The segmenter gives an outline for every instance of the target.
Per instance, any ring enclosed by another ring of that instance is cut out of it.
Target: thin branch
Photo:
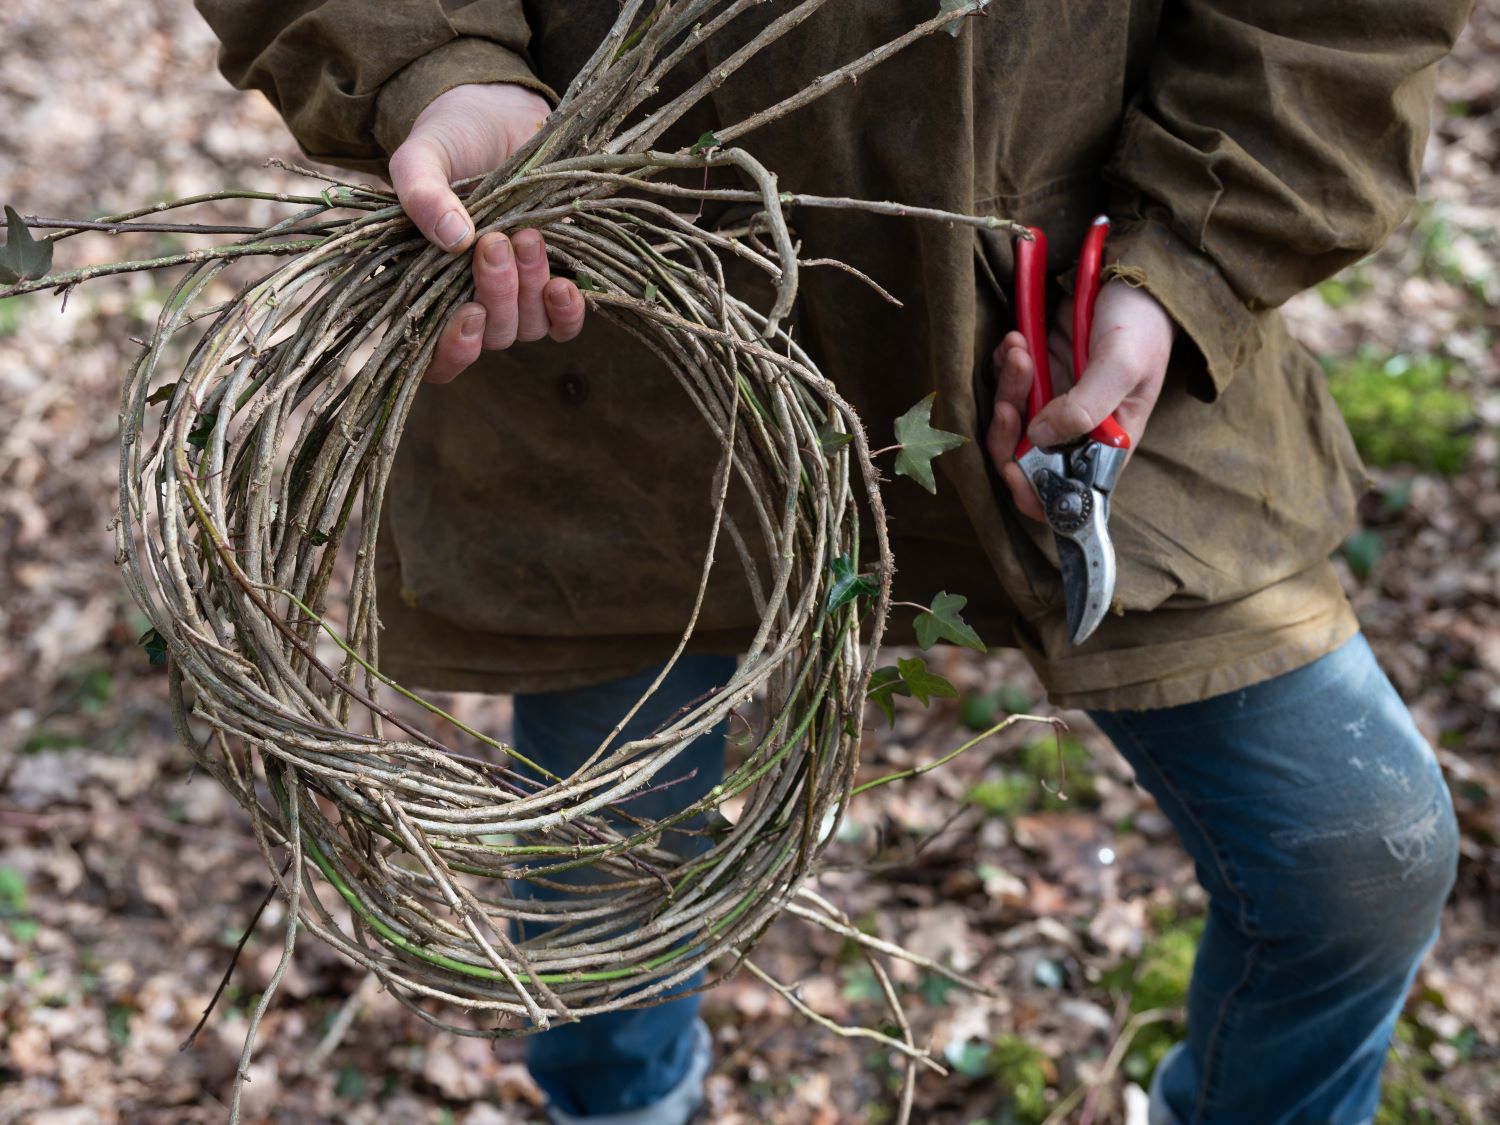
[[[842,86],[853,82],[876,65],[921,39],[938,31],[950,29],[958,20],[981,13],[987,6],[990,0],[971,0],[968,4],[949,9],[852,62],[813,80],[801,90],[778,103],[754,114],[738,123],[715,130],[720,144],[728,145],[751,130],[781,118]]]
[[[897,307],[904,307],[903,302],[896,298],[866,274],[855,267],[836,259],[826,258],[816,258],[814,259],[800,259],[799,264],[802,268],[817,267],[832,267],[855,277],[873,290],[884,300]]]
[[[215,234],[235,234],[264,235],[265,227],[206,224],[121,222],[113,223],[89,220],[46,218],[34,216],[22,216],[25,225],[32,228],[59,228],[75,231],[99,231],[115,234],[135,232],[160,233]]]
[[[749,960],[743,964],[755,976],[789,1002],[795,1010],[816,1024],[842,1038],[853,1038],[870,1040],[899,1053],[915,1063],[946,1077],[948,1071],[927,1053],[881,1032],[859,1026],[849,1027],[841,1025],[813,1010],[795,994],[794,990],[782,984]]]
[[[205,1026],[232,977],[235,968],[263,913],[275,896],[277,886],[274,882],[257,906],[239,939],[219,983],[196,1025],[179,1047],[179,1051],[185,1051],[194,1046],[197,1038]],[[290,865],[290,861],[281,869],[281,877],[285,876]]]
[[[1040,716],[1025,714],[1015,714],[990,727],[942,757],[914,768],[883,776],[857,786],[851,791],[851,797],[886,784],[919,776],[939,768],[980,743],[997,734],[1016,722],[1031,722],[1051,724],[1060,746],[1061,734],[1069,729],[1065,721],[1055,716]]]

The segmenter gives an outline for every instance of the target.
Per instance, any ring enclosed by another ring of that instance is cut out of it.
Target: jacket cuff
[[[408,64],[382,86],[376,103],[375,138],[388,156],[406,139],[417,117],[439,95],[460,85],[486,83],[509,83],[535,90],[555,106],[559,100],[556,94],[536,77],[523,57],[491,40],[475,37],[461,37],[448,42]]]
[[[1112,228],[1107,245],[1109,261],[1102,274],[1104,280],[1118,278],[1149,293],[1161,304],[1180,330],[1172,357],[1173,366],[1186,374],[1188,391],[1201,400],[1212,403],[1227,386],[1236,371],[1244,367],[1262,344],[1258,316],[1248,308],[1213,261],[1181,240],[1169,227],[1149,219],[1126,220]]]

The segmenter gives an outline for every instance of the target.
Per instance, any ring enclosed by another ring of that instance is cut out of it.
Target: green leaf
[[[344,1065],[339,1070],[335,1085],[334,1093],[338,1097],[353,1101],[362,1100],[366,1094],[368,1083],[363,1073],[356,1067],[352,1065]]]
[[[968,693],[962,696],[960,706],[960,722],[967,729],[973,731],[983,731],[994,725],[1002,708],[1000,690],[997,688],[988,692],[978,693]]]
[[[116,1003],[109,1006],[106,1012],[106,1026],[111,1039],[117,1049],[123,1049],[128,1046],[131,1038],[130,1027],[130,1017],[133,1011],[128,1005]]]
[[[973,650],[979,653],[985,653],[987,648],[974,630],[959,615],[959,611],[967,604],[967,597],[941,592],[933,599],[931,608],[917,617],[914,626],[920,648],[929,649],[941,639]]]
[[[928,669],[925,660],[918,658],[898,659],[896,667],[886,666],[876,669],[872,674],[867,690],[867,699],[882,710],[892,725],[895,717],[894,697],[898,695],[913,697],[927,707],[933,697],[957,698],[958,692],[952,683]]]
[[[158,388],[147,397],[146,401],[147,405],[169,402],[178,385],[177,380],[170,383]]]
[[[964,726],[973,731],[982,731],[994,725],[1000,715],[1025,713],[1031,710],[1034,701],[1024,688],[1012,683],[1002,683],[989,692],[967,695],[961,700],[960,719]]]
[[[21,871],[11,867],[0,867],[0,917],[12,917],[26,913],[28,905],[25,877]]]
[[[145,632],[138,640],[138,644],[145,649],[151,666],[161,666],[166,663],[168,652],[166,643],[154,627]]]
[[[945,1051],[945,1057],[954,1070],[968,1078],[977,1079],[989,1077],[991,1049],[987,1042],[965,1038],[961,1043],[951,1043]]]
[[[1380,495],[1380,508],[1383,515],[1394,516],[1405,510],[1410,504],[1415,483],[1415,477],[1409,476],[1396,482]]]
[[[945,1004],[952,993],[959,986],[954,982],[932,971],[924,971],[918,985],[918,992],[929,1006],[938,1008]]]
[[[33,280],[45,277],[51,266],[53,251],[53,242],[34,239],[21,217],[11,206],[4,207],[7,224],[7,242],[0,250],[0,282],[9,284],[25,280]]]
[[[819,429],[817,434],[821,451],[826,457],[842,448],[853,440],[853,435],[848,433],[835,430],[831,421],[827,421]]]
[[[925,660],[918,658],[902,658],[897,661],[901,680],[910,694],[925,706],[929,705],[931,698],[937,697],[948,698],[958,698],[957,688],[943,677],[928,670]]]
[[[205,448],[217,421],[217,411],[208,411],[197,416],[195,428],[187,434],[187,440],[190,445],[200,449]]]
[[[901,448],[894,466],[896,474],[908,476],[932,494],[936,494],[936,485],[931,466],[931,459],[966,443],[969,439],[963,436],[933,428],[930,423],[931,409],[937,392],[932,392],[894,422],[894,434]]]
[[[892,665],[875,669],[871,676],[867,690],[867,700],[880,708],[885,714],[889,723],[893,725],[895,717],[894,695],[910,695],[898,669]]]
[[[851,1003],[859,1004],[881,1002],[885,994],[873,971],[867,963],[859,962],[844,971],[843,997]]]
[[[321,546],[328,542],[330,537],[328,533],[320,529],[314,529],[308,534],[307,538],[310,544],[314,546]]]
[[[646,302],[654,302],[659,291],[658,286],[655,282],[647,283],[644,291],[643,298]]]
[[[690,155],[707,155],[714,149],[719,148],[719,141],[715,133],[709,131],[702,134],[690,149]]]
[[[575,275],[575,280],[578,288],[583,291],[598,291],[598,286],[590,275],[582,271],[578,271]]]
[[[13,940],[20,944],[28,944],[35,939],[39,931],[39,923],[34,918],[19,918],[10,921],[7,927]]]
[[[874,596],[878,591],[878,587],[870,577],[857,574],[850,556],[846,553],[838,556],[832,561],[833,582],[829,589],[826,601],[827,612],[832,613],[860,596]]]
[[[952,23],[942,29],[951,36],[956,38],[961,32],[963,24],[961,16],[968,14],[973,5],[973,0],[940,0],[939,9],[939,14],[946,12],[954,12],[959,14],[960,18],[956,18]]]
[[[1367,579],[1383,552],[1383,546],[1378,533],[1368,529],[1360,529],[1353,533],[1342,546],[1341,552],[1356,576],[1362,580]]]

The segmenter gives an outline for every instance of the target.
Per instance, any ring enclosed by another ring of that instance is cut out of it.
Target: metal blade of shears
[[[1058,554],[1071,645],[1080,644],[1094,632],[1111,606],[1116,576],[1116,560],[1108,529],[1111,488],[1123,455],[1119,452],[1090,442],[1065,451],[1031,448],[1018,461],[1038,493]]]
[[[1095,631],[1109,610],[1115,581],[1115,557],[1107,535],[1091,534],[1074,537],[1055,534],[1054,540],[1058,553],[1064,592],[1069,641],[1074,646],[1081,644]]]

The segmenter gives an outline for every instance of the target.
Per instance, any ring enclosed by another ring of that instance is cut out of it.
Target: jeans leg
[[[1175,825],[1211,898],[1190,987],[1187,1042],[1164,1066],[1156,1090],[1179,1125],[1351,1125],[1371,1120],[1378,1104],[1380,1075],[1393,1028],[1422,955],[1430,945],[1455,874],[1458,834],[1446,786],[1432,753],[1360,635],[1313,664],[1242,691],[1173,709],[1093,714]]]
[[[699,996],[682,996],[648,1008],[604,1013],[536,1035],[528,1039],[528,1068],[555,1108],[578,1117],[617,1114],[657,1104],[685,1079],[701,1046],[696,1028]],[[582,764],[660,671],[655,668],[637,675],[582,689],[517,695],[514,702],[514,741],[519,751],[553,773],[565,777]],[[703,797],[722,777],[726,729],[722,726],[695,741],[657,780],[657,785],[691,774],[690,779],[647,794],[629,803],[632,813],[658,819]],[[734,658],[685,655],[617,740],[617,744],[648,735],[686,705],[727,682],[735,672]],[[678,834],[666,844],[687,854],[695,850],[698,838]],[[545,898],[543,889],[521,885],[528,894]],[[696,977],[683,988],[702,983]]]

